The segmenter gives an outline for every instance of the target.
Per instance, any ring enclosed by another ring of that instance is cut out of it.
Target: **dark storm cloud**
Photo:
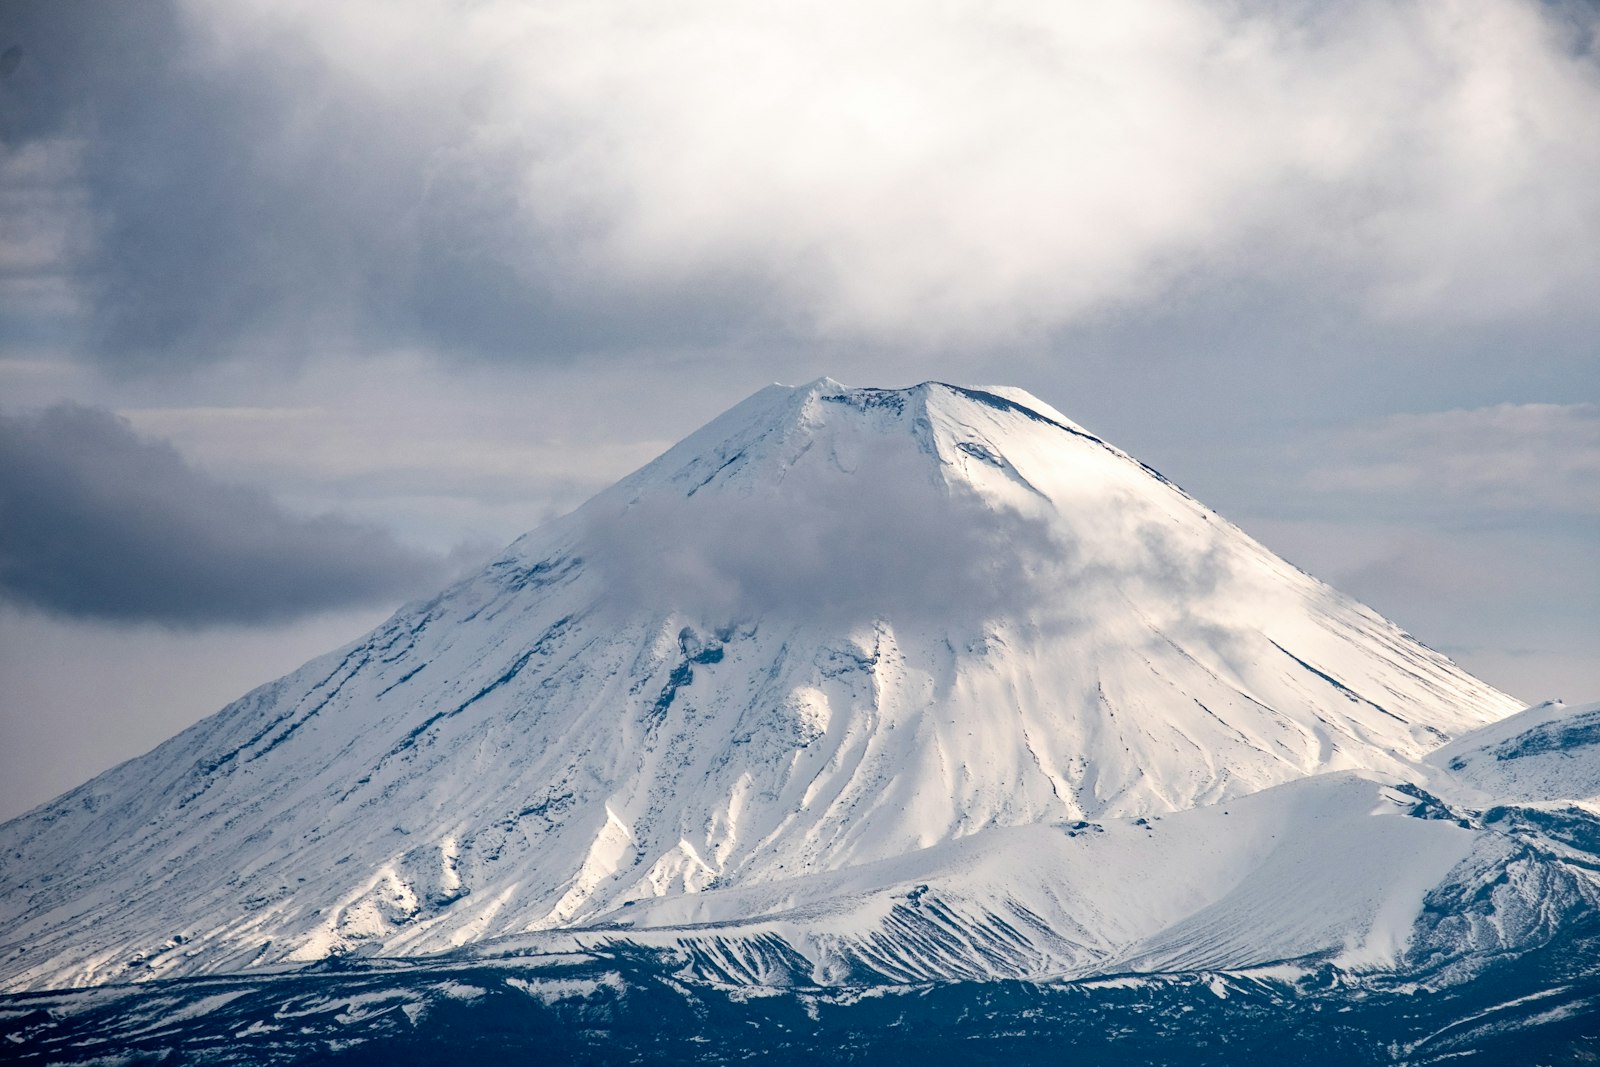
[[[374,603],[425,590],[446,578],[444,562],[399,546],[387,533],[331,516],[304,518],[288,514],[263,494],[215,480],[190,466],[170,445],[138,437],[124,421],[100,409],[63,404],[33,416],[0,416],[0,598],[65,616],[186,625],[289,618],[339,606]]]
[[[225,15],[165,1],[24,2],[7,21],[0,47],[14,49],[15,70],[0,86],[0,138],[10,154],[40,145],[71,152],[75,171],[69,179],[92,226],[92,248],[61,267],[75,275],[86,316],[74,343],[124,368],[206,361],[230,356],[427,344],[448,351],[535,355],[705,340],[711,321],[723,336],[734,305],[749,304],[750,290],[730,275],[717,285],[670,289],[642,280],[621,299],[570,283],[560,241],[581,240],[578,222],[553,236],[523,222],[518,177],[530,162],[519,145],[501,152],[472,143],[472,93],[490,91],[468,75],[443,79],[401,66],[383,73],[384,86],[364,86],[321,51],[313,28],[249,26],[231,36]]]

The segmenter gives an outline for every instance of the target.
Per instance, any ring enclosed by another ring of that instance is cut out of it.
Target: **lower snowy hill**
[[[1427,892],[1473,852],[1480,835],[1449,820],[1408,818],[1419,802],[1413,795],[1348,772],[1303,780],[1225,803],[1157,817],[995,829],[887,861],[756,886],[640,900],[626,905],[583,929],[486,942],[474,951],[494,954],[516,949],[561,951],[613,941],[683,950],[703,977],[770,984],[836,985],[962,979],[1080,977],[1140,970],[1252,968],[1290,959],[1330,960],[1347,966],[1390,964],[1403,946]]]
[[[1056,1061],[1066,1049],[1081,1064],[1587,1064],[1600,1042],[1600,817],[1547,791],[1534,805],[1452,806],[1412,782],[1386,784],[1339,771],[1168,817],[991,830],[892,861],[771,885],[641,901],[585,929],[494,940],[432,957],[345,959],[217,976],[0,996],[0,1034],[11,1062],[341,1063],[495,1062],[518,1058],[553,1063],[1004,1063]],[[1429,783],[1443,792],[1476,788],[1436,770]],[[1547,724],[1553,709],[1538,708],[1523,723]]]
[[[1475,784],[1420,765],[1410,780],[1381,781],[1352,772],[1323,774],[1218,804],[1161,816],[996,829],[887,861],[751,887],[636,900],[582,928],[488,941],[470,950],[485,957],[636,946],[682,954],[685,972],[707,980],[762,985],[840,986],[966,979],[1082,979],[1120,974],[1281,969],[1287,974],[1331,966],[1349,974],[1472,973],[1488,957],[1534,950],[1600,915],[1600,822],[1578,794],[1543,791],[1532,805],[1499,803],[1482,809],[1440,797],[1478,795]],[[1595,754],[1573,753],[1573,761],[1593,773]]]
[[[1444,781],[1456,783],[1474,792],[1463,794],[1491,802],[1582,802],[1600,811],[1600,707],[1600,703],[1570,708],[1556,701],[1536,706],[1468,734],[1428,755],[1427,762],[1448,772]]]

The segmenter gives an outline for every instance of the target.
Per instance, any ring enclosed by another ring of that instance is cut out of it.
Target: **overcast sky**
[[[926,379],[1023,386],[1163,472],[1294,562],[1366,601],[1485,679],[1524,699],[1600,700],[1600,6],[1575,0],[944,2],[783,3],[442,0],[7,0],[0,16],[0,818],[15,814],[152,745],[243,692],[346,640],[531,526],[562,512],[769,381],[901,385]]]

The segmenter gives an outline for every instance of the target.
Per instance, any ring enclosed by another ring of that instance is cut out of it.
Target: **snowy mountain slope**
[[[1493,802],[1586,802],[1600,812],[1600,703],[1571,708],[1557,701],[1535,706],[1465,735],[1427,755],[1427,763],[1448,772],[1445,780],[1466,787],[1465,797]]]
[[[151,752],[0,828],[0,984],[18,988],[221,971],[356,952],[419,954],[511,934],[585,926],[636,899],[774,886],[945,847],[996,829],[1164,815],[1336,769],[1404,779],[1427,751],[1516,707],[1360,605],[1292,568],[1146,468],[1022,393],[927,384],[904,390],[848,389],[826,379],[803,388],[766,388],[569,516],[521,538],[479,575],[399,613],[367,637],[251,694]],[[1076,951],[1104,954],[1127,940],[1121,932],[1088,929]]]
[[[1416,798],[1351,772],[1334,771],[1217,805],[1147,818],[991,829],[895,859],[753,886],[644,899],[626,904],[585,928],[497,939],[473,947],[472,955],[483,959],[514,952],[567,953],[613,944],[670,949],[687,955],[689,973],[708,980],[819,985],[1013,978],[1041,979],[1174,970],[1240,970],[1294,960],[1336,959],[1344,966],[1372,967],[1393,963],[1422,907],[1424,894],[1473,853],[1479,834],[1452,821],[1409,817]]]
[[[1296,1063],[1587,1062],[1600,1030],[1600,817],[1580,807],[1531,806],[1452,810],[1414,784],[1389,785],[1334,771],[1205,808],[1146,819],[993,829],[900,858],[775,884],[642,900],[591,927],[490,940],[435,957],[373,960],[47,993],[0,995],[0,1035],[16,1063],[152,1060],[259,1063],[379,1063],[522,1058],[609,1063],[763,1060],[770,1062],[1015,1062],[1069,1048],[1085,1063]],[[1093,950],[1099,938],[1130,943],[1121,954]]]
[[[1154,817],[993,829],[895,859],[755,886],[634,900],[584,927],[491,939],[456,957],[486,959],[645,947],[682,957],[682,974],[713,982],[814,986],[994,979],[1077,980],[1108,975],[1262,971],[1289,978],[1328,964],[1353,974],[1427,975],[1432,984],[1461,982],[1495,961],[1513,958],[1600,925],[1600,820],[1582,809],[1452,808],[1411,782],[1386,783],[1352,772],[1329,772],[1214,805]]]

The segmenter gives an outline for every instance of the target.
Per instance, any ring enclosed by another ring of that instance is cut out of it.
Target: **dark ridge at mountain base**
[[[1151,975],[1079,983],[1041,984],[1013,981],[856,989],[753,990],[680,980],[669,955],[646,952],[472,963],[350,962],[269,976],[181,979],[143,985],[0,997],[0,1059],[11,1063],[334,1064],[350,1067],[448,1063],[657,1064],[1068,1063],[1090,1067],[1132,1064],[1588,1064],[1600,1057],[1600,976],[1593,965],[1600,942],[1592,938],[1497,963],[1472,982],[1438,992],[1414,991],[1386,980],[1361,981],[1328,968],[1296,983],[1219,973]]]

